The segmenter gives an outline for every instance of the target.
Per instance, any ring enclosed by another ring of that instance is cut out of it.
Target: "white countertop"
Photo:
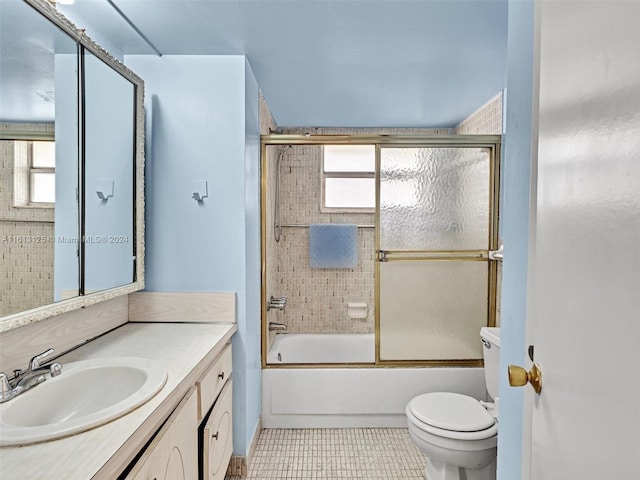
[[[122,417],[92,430],[61,439],[23,447],[0,447],[0,477],[4,480],[56,480],[113,479],[127,466],[144,443],[164,422],[180,399],[201,376],[230,340],[236,329],[236,324],[142,323],[129,323],[69,353],[57,360],[64,366],[65,362],[114,356],[135,356],[159,362],[167,369],[168,379],[162,390],[146,403]]]

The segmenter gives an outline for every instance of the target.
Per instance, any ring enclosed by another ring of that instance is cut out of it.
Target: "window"
[[[368,212],[373,213],[375,209],[375,145],[323,145],[323,199],[322,210],[326,212],[336,211]]]
[[[35,141],[31,143],[31,161],[29,173],[29,204],[35,204],[55,203],[55,142],[45,141]]]
[[[26,207],[30,206],[41,207],[51,207],[55,202],[55,141],[14,141],[15,162],[14,181],[15,185],[14,196],[14,202],[16,207]]]

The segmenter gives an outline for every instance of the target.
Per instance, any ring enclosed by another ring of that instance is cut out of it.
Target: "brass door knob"
[[[540,394],[542,387],[542,378],[541,380],[542,373],[538,364],[534,363],[530,371],[528,372],[523,368],[519,366],[511,365],[508,366],[508,371],[509,385],[513,387],[518,387],[523,386],[529,383],[537,394]]]

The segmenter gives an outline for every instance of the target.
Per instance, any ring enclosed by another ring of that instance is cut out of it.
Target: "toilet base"
[[[428,458],[426,468],[426,478],[429,480],[496,480],[496,460],[494,459],[490,464],[478,469],[466,468],[462,468],[439,461]]]

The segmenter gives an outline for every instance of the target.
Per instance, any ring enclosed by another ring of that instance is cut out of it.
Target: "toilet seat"
[[[474,398],[456,393],[444,392],[435,392],[418,396],[409,402],[406,409],[408,420],[416,427],[428,433],[449,439],[468,440],[482,440],[497,435],[498,426],[495,420],[487,410]]]

